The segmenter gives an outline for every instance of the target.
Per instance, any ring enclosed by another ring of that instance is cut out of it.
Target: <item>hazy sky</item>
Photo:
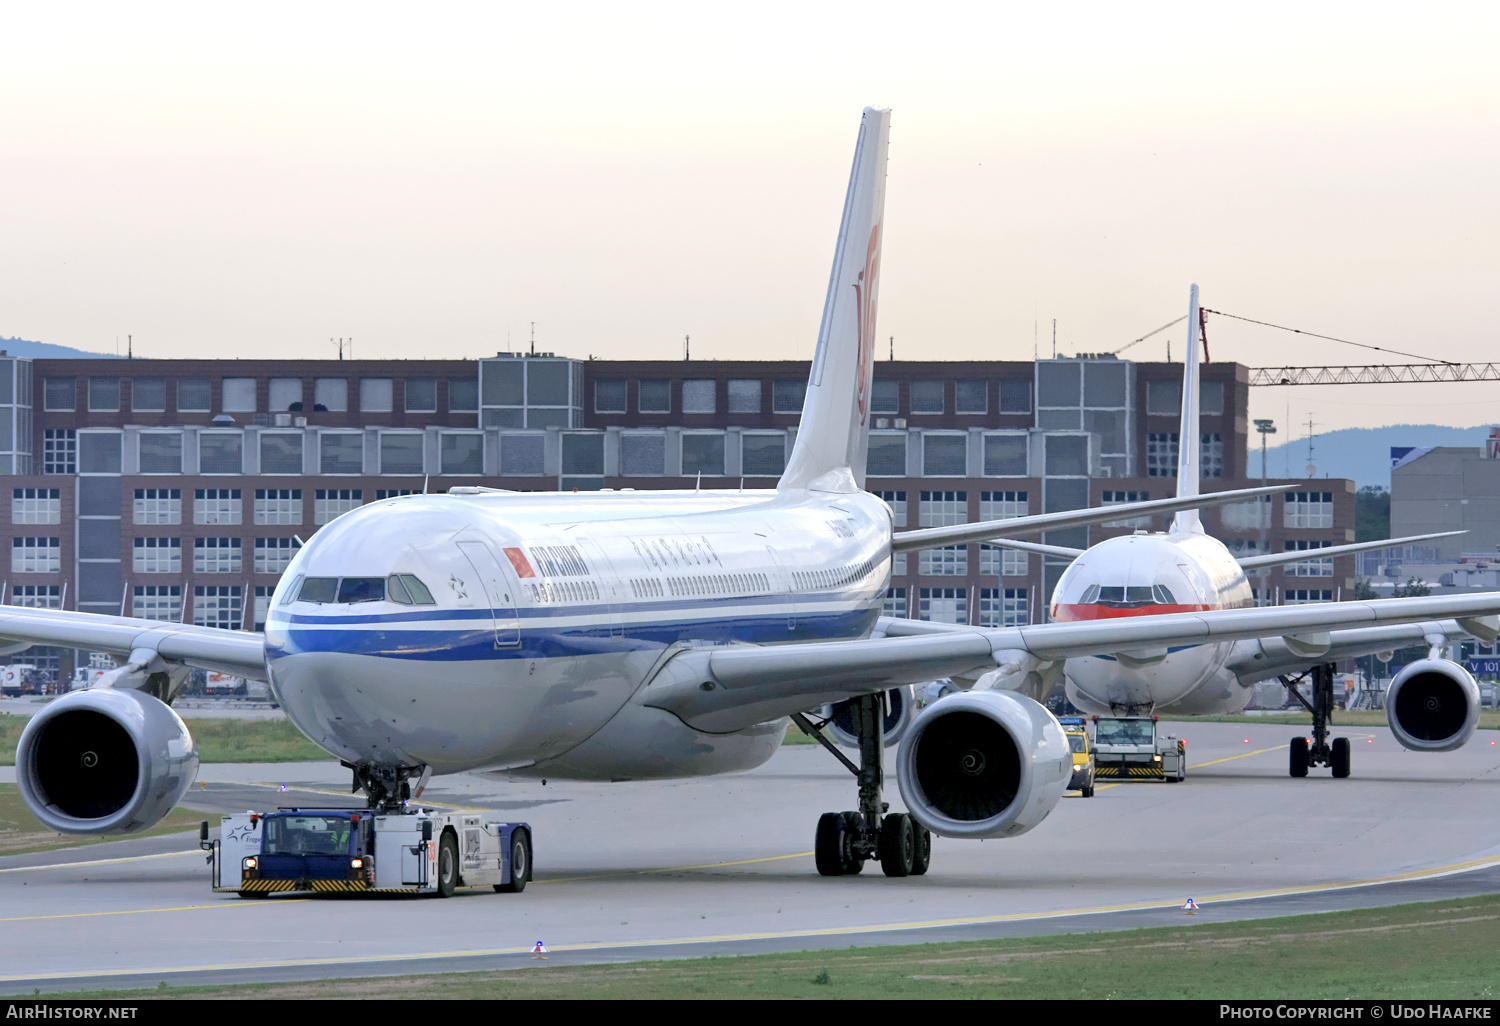
[[[894,107],[879,334],[895,336],[898,357],[1024,359],[1050,352],[1053,317],[1062,353],[1114,349],[1186,310],[1188,282],[1199,281],[1206,306],[1361,341],[1459,360],[1494,360],[1500,243],[1500,5],[1264,4],[1255,5],[803,4],[502,4],[0,5],[0,333],[108,352],[129,332],[143,356],[332,356],[331,336],[353,337],[359,357],[476,356],[523,343],[534,320],[539,348],[580,356],[678,358],[688,332],[696,359],[811,354],[860,108],[869,103]],[[1500,383],[1425,387],[1255,390],[1253,415],[1318,421],[1320,428],[1424,420],[1465,426],[1500,419]],[[1209,322],[1212,356],[1253,365],[1374,362],[1372,353],[1219,320]],[[1160,360],[1166,335],[1138,345],[1128,355]]]

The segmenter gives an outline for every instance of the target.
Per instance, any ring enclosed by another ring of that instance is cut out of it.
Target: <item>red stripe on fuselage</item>
[[[1207,604],[1154,604],[1131,608],[1121,608],[1092,604],[1059,604],[1052,607],[1052,619],[1056,622],[1069,622],[1205,611],[1214,608]]]

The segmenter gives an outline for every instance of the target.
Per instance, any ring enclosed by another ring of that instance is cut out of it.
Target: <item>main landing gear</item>
[[[1289,772],[1292,777],[1306,777],[1310,766],[1330,766],[1333,778],[1347,778],[1350,774],[1350,744],[1348,738],[1336,737],[1329,743],[1328,734],[1333,706],[1333,683],[1335,664],[1327,663],[1314,666],[1309,672],[1296,676],[1281,676],[1281,680],[1293,697],[1312,714],[1313,722],[1313,737],[1310,745],[1308,738],[1300,735],[1291,739]],[[1311,703],[1296,687],[1310,676],[1312,681],[1312,699]]]
[[[875,694],[852,699],[849,706],[860,747],[860,761],[857,766],[820,733],[819,728],[802,713],[792,717],[797,726],[831,752],[857,778],[859,811],[827,812],[819,819],[815,840],[815,862],[820,875],[829,876],[860,874],[866,861],[878,859],[886,876],[899,877],[926,874],[931,859],[931,834],[904,813],[888,813],[888,804],[882,801],[884,774],[884,694]]]
[[[402,767],[359,765],[343,762],[342,765],[353,772],[352,793],[364,790],[366,797],[367,806],[373,811],[393,814],[402,812],[406,802],[421,794],[431,776],[430,767]],[[414,791],[411,780],[414,776],[417,780]]]

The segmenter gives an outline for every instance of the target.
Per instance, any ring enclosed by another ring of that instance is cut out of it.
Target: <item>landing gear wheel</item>
[[[524,891],[531,874],[532,861],[531,856],[531,848],[528,831],[518,828],[511,835],[511,882],[504,884],[494,884],[494,891],[504,893],[519,893]]]
[[[914,837],[913,856],[911,875],[916,876],[921,876],[927,873],[931,860],[931,834],[927,829],[912,821]]]
[[[885,815],[881,828],[879,843],[880,860],[883,872],[889,877],[905,877],[911,875],[916,845],[915,830],[909,815],[900,813]]]
[[[825,813],[820,818],[817,828],[815,840],[815,863],[820,875],[827,876],[835,876],[844,875],[845,854],[847,843],[843,813]]]
[[[1330,760],[1333,778],[1347,778],[1350,774],[1350,762],[1351,752],[1349,739],[1340,737],[1332,740]]]
[[[1289,752],[1289,775],[1295,778],[1306,777],[1308,773],[1309,763],[1309,753],[1308,742],[1305,737],[1299,736],[1291,740]]]
[[[847,811],[841,814],[844,827],[844,837],[842,853],[843,859],[843,874],[848,875],[858,875],[864,867],[864,861],[855,850],[853,842],[863,834],[863,818],[859,812]]]
[[[453,834],[445,832],[440,839],[437,863],[437,895],[442,898],[449,898],[455,893],[458,877],[458,860],[456,839]]]

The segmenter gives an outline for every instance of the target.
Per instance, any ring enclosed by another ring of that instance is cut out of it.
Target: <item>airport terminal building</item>
[[[461,486],[556,490],[773,487],[795,440],[808,370],[806,361],[611,361],[509,353],[478,360],[356,361],[25,359],[0,354],[0,472],[10,475],[10,567],[0,601],[249,629],[263,624],[273,588],[301,541],[342,512],[389,497]],[[877,362],[866,486],[888,500],[902,529],[1166,497],[1175,491],[1182,365],[1084,357],[1037,361]],[[886,607],[893,614],[985,626],[1040,621],[1063,561],[970,544],[898,556]],[[1354,484],[1319,478],[1275,498],[1205,512],[1204,525],[1237,552],[1310,550],[1354,540]],[[1205,491],[1257,485],[1247,477],[1247,370],[1236,363],[1204,365],[1201,433]],[[1354,558],[1291,563],[1255,581],[1261,602],[1284,603],[1353,597]],[[1111,534],[1166,526],[1159,518],[1049,534],[1043,541],[1080,548]]]

